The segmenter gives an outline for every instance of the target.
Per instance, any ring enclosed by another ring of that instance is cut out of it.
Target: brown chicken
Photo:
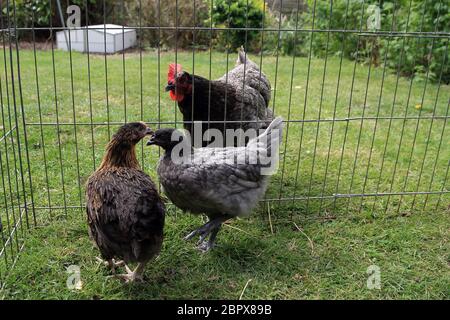
[[[165,216],[165,207],[152,180],[140,168],[136,155],[135,146],[142,138],[153,133],[143,122],[127,123],[120,128],[107,145],[106,153],[100,166],[88,179],[86,191],[86,208],[90,235],[96,244],[105,263],[115,272],[115,267],[125,266],[127,273],[118,276],[128,282],[141,280],[146,263],[160,251],[163,240],[163,231]],[[133,271],[128,268],[128,263],[137,263],[137,268]],[[115,261],[116,257],[122,261]]]
[[[170,97],[177,102],[180,110],[183,115],[184,127],[192,136],[194,131],[193,121],[202,121],[201,131],[202,136],[207,129],[217,129],[224,134],[227,129],[266,129],[273,119],[273,113],[268,107],[271,95],[271,85],[265,74],[261,72],[257,64],[250,60],[242,48],[239,52],[236,67],[217,80],[211,80],[183,71],[181,65],[172,63],[169,67],[168,83],[165,89],[170,92]],[[224,140],[227,146],[233,146],[243,145],[243,141],[228,141]],[[202,146],[208,145],[208,141],[202,141]],[[190,141],[194,144],[194,139]]]

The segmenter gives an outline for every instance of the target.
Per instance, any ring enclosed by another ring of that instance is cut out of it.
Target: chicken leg
[[[209,250],[214,246],[217,235],[221,227],[222,223],[231,218],[231,215],[225,215],[212,219],[211,219],[205,224],[199,228],[193,231],[184,238],[184,240],[191,240],[194,236],[199,235],[200,237],[198,249],[205,252]],[[209,236],[208,242],[204,240]]]

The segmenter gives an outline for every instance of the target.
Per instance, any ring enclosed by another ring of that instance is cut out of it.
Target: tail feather
[[[238,65],[246,63],[247,57],[247,55],[245,51],[243,46],[241,46],[238,51],[238,57],[236,63],[236,65]]]
[[[248,147],[252,149],[257,151],[253,153],[260,164],[261,174],[264,175],[272,175],[276,172],[278,168],[279,158],[279,148],[281,144],[282,137],[283,121],[282,117],[278,117],[273,120],[267,129],[259,136],[253,140],[249,142]]]
[[[263,143],[268,151],[272,150],[273,148],[278,149],[279,146],[282,139],[283,123],[283,118],[279,116],[273,120],[264,132],[256,138],[249,142],[249,144],[254,144]],[[274,145],[271,144],[276,144]]]
[[[263,135],[267,135],[269,137],[275,133],[275,131],[278,135],[278,139],[280,140],[282,139],[283,119],[280,115],[273,120],[261,136]]]
[[[283,125],[283,119],[280,115],[273,120],[265,131],[264,133],[266,133],[273,130],[277,128],[280,129]]]

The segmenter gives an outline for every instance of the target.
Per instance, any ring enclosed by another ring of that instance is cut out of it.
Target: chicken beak
[[[171,83],[167,83],[169,84],[165,87],[165,91],[167,92],[170,91],[175,90],[176,87],[175,84]]]
[[[147,136],[155,134],[154,133],[154,132],[151,128],[147,127],[145,135]]]
[[[155,138],[154,135],[148,140],[146,145],[148,146],[156,144]]]

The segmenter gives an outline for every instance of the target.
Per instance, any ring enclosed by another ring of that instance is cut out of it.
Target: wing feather
[[[155,254],[148,248],[152,246],[159,247],[162,240],[162,232],[164,224],[164,216],[165,208],[150,178],[142,172],[136,171],[119,174],[112,172],[94,176],[87,183],[87,201],[86,208],[90,233],[105,259],[110,259],[116,256],[120,256],[127,261],[137,261],[148,258],[149,254]]]

